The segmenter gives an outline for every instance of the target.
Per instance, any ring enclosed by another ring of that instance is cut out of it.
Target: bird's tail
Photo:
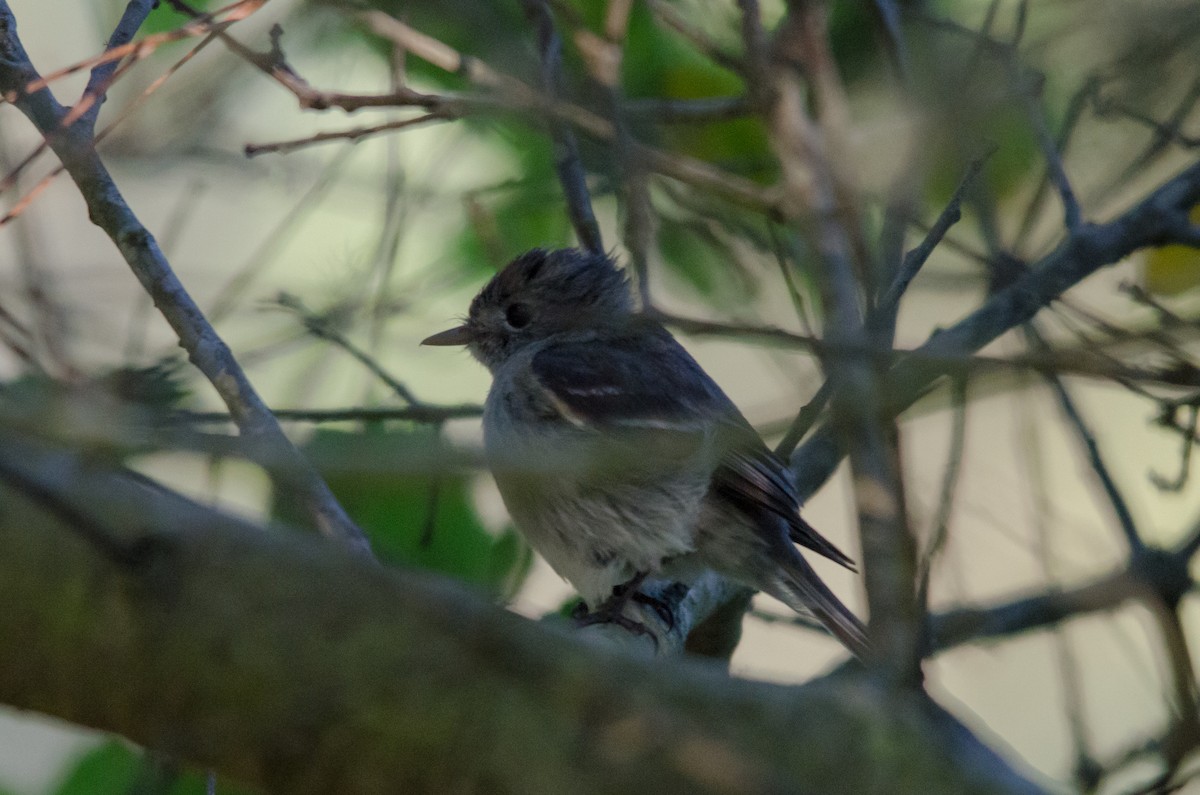
[[[864,659],[869,649],[865,626],[838,598],[824,583],[806,560],[794,548],[789,546],[787,559],[761,588],[800,614],[813,614],[830,633],[836,637],[858,658]]]

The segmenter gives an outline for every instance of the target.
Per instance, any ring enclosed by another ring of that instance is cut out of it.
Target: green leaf
[[[190,17],[172,8],[169,4],[164,2],[159,4],[149,15],[139,31],[139,36],[141,36],[170,31],[181,27],[190,21]],[[214,0],[191,0],[189,5],[198,11],[205,12],[215,10],[226,3],[219,4]]]
[[[65,780],[55,791],[55,795],[128,795],[138,777],[141,767],[141,754],[122,741],[113,739],[102,743],[86,753],[77,761]]]
[[[1183,245],[1168,245],[1151,250],[1143,259],[1141,273],[1143,285],[1148,292],[1160,296],[1173,296],[1200,287],[1200,249]],[[1200,223],[1200,204],[1189,212],[1189,220],[1194,224]]]

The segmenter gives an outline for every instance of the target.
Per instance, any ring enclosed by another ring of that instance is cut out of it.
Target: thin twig
[[[97,69],[120,61],[128,57],[141,60],[162,46],[179,40],[207,35],[215,31],[223,30],[231,25],[248,17],[261,8],[268,0],[241,0],[210,13],[196,13],[193,21],[174,30],[152,35],[116,46],[109,46],[99,55],[85,59],[45,75],[30,73],[26,83],[4,87],[3,93],[5,100],[14,104],[17,97],[22,94],[33,94],[46,88],[52,83],[86,69]],[[76,119],[85,112],[79,109]]]
[[[1168,151],[1170,145],[1175,144],[1186,149],[1200,147],[1200,136],[1184,134],[1182,127],[1200,100],[1200,77],[1196,77],[1192,82],[1182,98],[1165,122],[1117,101],[1103,97],[1098,89],[1091,96],[1094,112],[1101,117],[1121,116],[1145,126],[1154,133],[1153,138],[1106,187],[1106,191],[1127,183],[1130,179]]]
[[[906,370],[921,367],[941,367],[944,375],[1007,369],[1058,372],[1121,381],[1153,383],[1174,386],[1200,386],[1200,376],[1193,372],[1176,372],[1170,368],[1144,367],[1123,364],[1104,354],[1098,341],[1087,340],[1076,346],[1003,357],[964,353],[940,353],[939,346],[928,343],[916,348],[904,349],[884,347],[872,342],[836,342],[829,339],[796,333],[772,326],[734,324],[687,317],[654,310],[643,314],[648,317],[678,329],[684,334],[753,341],[811,351],[823,357],[858,358],[878,365],[895,364]],[[1133,336],[1120,341],[1127,344]]]
[[[1095,77],[1089,77],[1075,94],[1069,102],[1062,126],[1054,143],[1055,148],[1061,156],[1065,156],[1072,140],[1073,135],[1093,94],[1098,91],[1099,79]],[[1014,239],[1022,252],[1029,252],[1029,247],[1023,244],[1029,239],[1033,226],[1039,215],[1046,197],[1049,193],[1052,177],[1050,163],[1045,163],[1037,184],[1037,188],[1027,205]]]
[[[1066,621],[1095,613],[1113,611],[1130,601],[1151,598],[1158,583],[1146,581],[1143,575],[1124,568],[1068,589],[1055,588],[991,605],[955,607],[930,617],[930,654],[937,654],[964,645],[1004,639],[1054,627]],[[788,617],[777,620],[807,628],[809,622],[804,617]]]
[[[805,209],[813,215],[806,225],[818,255],[825,339],[834,346],[852,348],[870,343],[870,336],[863,322],[862,297],[872,293],[871,257],[862,230],[858,191],[846,147],[850,118],[844,91],[830,47],[826,5],[819,2],[792,2],[774,37],[776,60],[771,75],[770,107],[767,112],[769,139],[781,167],[786,206]],[[889,685],[901,689],[920,687],[920,614],[914,597],[916,547],[908,521],[894,418],[887,414],[882,383],[883,367],[861,357],[824,356],[822,360],[832,387],[831,416],[840,444],[847,450],[855,483],[854,491],[870,620],[868,627],[871,670]],[[817,119],[809,118],[810,104],[816,105]]]
[[[655,16],[685,39],[699,52],[712,62],[736,73],[742,72],[743,64],[737,57],[727,52],[698,26],[694,24],[682,11],[664,0],[647,0],[647,5]]]
[[[359,422],[370,423],[388,421],[404,421],[434,424],[440,424],[449,420],[478,417],[482,415],[483,407],[476,404],[444,405],[420,404],[401,407],[352,407],[333,409],[277,409],[272,412],[280,421],[321,423],[344,422]],[[232,421],[231,415],[225,412],[178,412],[175,416],[184,421],[198,423],[226,423]]]
[[[1090,465],[1102,486],[1132,553],[1136,554],[1142,551],[1145,546],[1123,495],[1117,486],[1105,462],[1093,433],[1083,418],[1061,379],[1056,375],[1047,373],[1046,378],[1071,426],[1086,450]],[[1027,329],[1027,336],[1038,350],[1045,350],[1048,345],[1032,323]]]
[[[606,108],[614,133],[612,141],[623,215],[622,237],[628,256],[629,266],[634,274],[634,285],[643,309],[653,308],[649,276],[649,259],[655,236],[657,218],[650,194],[648,169],[641,159],[639,148],[632,134],[626,114],[626,103],[621,84],[621,67],[624,57],[624,42],[631,8],[627,0],[617,0],[610,4],[606,17],[604,37],[599,37],[584,29],[577,31],[574,37],[589,72],[602,90]]]
[[[184,65],[215,40],[215,33],[211,33],[190,50],[148,86],[111,121],[93,137],[93,145],[97,145],[122,123]],[[30,190],[11,206],[6,214],[0,218],[0,228],[18,218],[51,183],[67,169],[61,164],[54,168]],[[0,193],[9,188],[15,181],[21,170],[29,164],[39,154],[50,147],[45,138],[27,158],[10,171],[0,183]]]
[[[832,385],[827,379],[809,401],[799,411],[774,451],[777,456],[785,459],[791,455],[799,443],[820,418],[823,410],[828,403],[832,392]]]
[[[911,283],[934,250],[941,242],[951,227],[961,219],[961,204],[964,194],[973,184],[994,148],[971,162],[950,199],[919,245],[907,252],[900,267],[871,315],[866,322],[882,344],[891,345],[901,299]]]
[[[944,471],[937,513],[929,539],[918,560],[917,591],[917,600],[923,612],[927,613],[929,588],[934,562],[947,543],[965,451],[969,381],[964,377],[955,380],[953,402],[954,406],[952,432],[948,459]]]
[[[1196,445],[1195,441],[1198,424],[1200,424],[1200,406],[1189,406],[1190,418],[1186,424],[1187,432],[1181,435],[1182,443],[1182,449],[1178,475],[1174,479],[1169,479],[1153,471],[1148,474],[1154,486],[1161,491],[1172,492],[1180,492],[1189,479],[1190,465]]]
[[[1164,604],[1156,605],[1155,615],[1162,633],[1172,688],[1171,721],[1164,738],[1163,759],[1166,765],[1165,779],[1169,780],[1182,763],[1200,744],[1200,713],[1197,709],[1197,698],[1200,693],[1194,672],[1192,655],[1185,630],[1182,625],[1178,604]]]
[[[555,165],[566,203],[568,214],[581,247],[593,253],[603,253],[604,248],[598,224],[593,211],[584,168],[575,137],[569,126],[557,119],[551,119],[550,129],[555,145]],[[551,12],[544,0],[522,0],[526,16],[535,26],[541,63],[541,93],[552,102],[556,101],[559,89],[562,60],[562,42],[556,30]]]
[[[431,123],[451,120],[456,117],[450,112],[443,109],[413,118],[398,120],[371,126],[319,133],[303,138],[257,144],[246,144],[243,148],[245,156],[252,157],[266,153],[286,154],[299,149],[318,144],[336,141],[355,143],[362,139],[397,130],[420,126]]]
[[[277,305],[294,312],[300,317],[307,331],[317,337],[325,340],[347,352],[353,358],[361,363],[411,407],[418,408],[426,406],[405,384],[389,373],[369,354],[357,346],[337,330],[328,319],[310,310],[295,296],[283,294],[277,298]]]
[[[413,54],[448,72],[463,74],[474,83],[500,92],[514,108],[536,110],[552,118],[567,122],[586,134],[605,141],[615,141],[620,134],[611,121],[577,105],[550,100],[517,79],[499,72],[477,60],[466,57],[447,45],[381,12],[367,12],[361,16],[375,33],[408,48]],[[732,201],[768,213],[781,213],[777,191],[698,159],[631,142],[631,156],[636,156],[647,169],[694,186],[707,189]]]
[[[659,124],[684,123],[704,123],[730,120],[747,116],[753,111],[746,97],[735,97],[712,97],[692,99],[646,98],[629,98],[624,101],[624,112],[630,117],[649,120]]]
[[[1048,177],[1057,191],[1063,207],[1064,223],[1068,234],[1075,234],[1084,222],[1081,208],[1063,164],[1061,150],[1050,131],[1036,91],[1029,78],[1022,73],[1020,63],[1017,57],[1017,39],[1024,28],[1024,2],[1019,7],[1021,14],[1017,33],[1005,59],[1011,81],[1021,101],[1028,121],[1046,164]]]

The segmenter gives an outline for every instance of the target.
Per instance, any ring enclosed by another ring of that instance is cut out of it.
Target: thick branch
[[[0,638],[0,701],[114,732],[276,793],[391,793],[403,791],[817,793],[851,792],[1026,793],[1038,792],[921,694],[888,692],[850,675],[795,688],[728,679],[719,669],[685,660],[669,663],[621,654],[505,612],[439,579],[372,566],[328,543],[260,530],[118,474],[80,468],[73,454],[47,452],[8,438],[0,449],[0,473],[21,472],[23,500],[6,493],[0,536]],[[85,520],[139,554],[111,556],[71,526]]]
[[[768,112],[770,139],[780,163],[790,205],[812,213],[816,219],[807,230],[819,255],[821,299],[826,316],[825,338],[834,345],[855,347],[871,345],[870,335],[863,323],[860,287],[869,286],[869,266],[861,234],[853,181],[843,153],[834,142],[843,139],[848,117],[840,81],[827,44],[826,16],[822,5],[798,1],[789,4],[789,11],[776,34],[775,46],[781,53],[800,62],[819,110],[819,126],[807,117],[807,93],[798,76],[784,62],[775,70],[773,100]],[[919,612],[915,600],[915,545],[908,524],[892,417],[887,414],[881,377],[883,369],[867,358],[830,355],[822,360],[832,388],[832,428],[848,452],[855,483],[855,497],[870,618],[868,629],[873,667],[889,682],[910,686],[919,681]],[[743,3],[743,13],[758,13],[755,3]]]

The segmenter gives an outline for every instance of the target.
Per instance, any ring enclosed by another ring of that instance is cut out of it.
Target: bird
[[[509,262],[475,295],[463,323],[422,340],[424,346],[464,346],[493,375],[482,418],[486,459],[512,521],[531,547],[577,590],[589,610],[613,618],[647,576],[687,581],[710,569],[735,582],[773,596],[801,614],[814,616],[857,657],[869,650],[864,626],[818,576],[797,545],[853,570],[853,561],[799,515],[800,499],[786,463],[770,451],[730,398],[661,323],[636,309],[627,276],[606,253],[567,248],[530,250]]]

